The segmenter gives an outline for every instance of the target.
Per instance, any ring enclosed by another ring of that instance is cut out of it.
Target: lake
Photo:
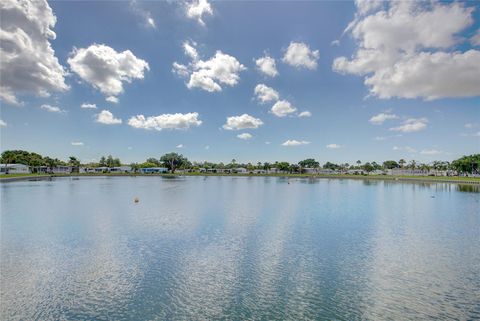
[[[0,184],[1,196],[1,288],[0,319],[5,320],[375,320],[453,319],[464,320],[480,318],[480,195],[478,187],[441,183],[410,183],[364,180],[260,177],[83,177],[79,178],[59,178],[48,181],[25,181]]]

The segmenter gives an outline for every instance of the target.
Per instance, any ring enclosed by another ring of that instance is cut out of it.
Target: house
[[[123,166],[114,167],[110,168],[110,172],[115,173],[128,173],[132,172],[132,167],[127,165],[121,165]]]
[[[141,168],[140,170],[142,174],[147,174],[162,173],[166,173],[168,172],[168,168],[162,167],[150,167],[146,168]]]
[[[332,174],[336,174],[337,172],[329,168],[319,168],[317,171],[318,174],[325,175]]]
[[[28,165],[20,164],[0,164],[0,174],[26,174],[31,173],[30,168]]]
[[[245,174],[247,173],[247,169],[242,167],[240,167],[233,170],[237,173]]]
[[[281,172],[275,167],[273,167],[267,170],[268,175],[269,174],[275,174]]]
[[[356,175],[362,175],[364,174],[364,170],[358,169],[351,169],[347,171],[347,174]]]
[[[267,172],[266,170],[262,169],[257,169],[253,170],[253,173],[256,174],[266,174]]]
[[[385,175],[386,173],[385,171],[378,169],[376,170],[374,170],[369,173],[369,175]]]
[[[79,173],[93,173],[95,172],[95,168],[91,167],[80,167],[79,169]]]
[[[428,172],[418,169],[411,169],[399,168],[396,168],[388,170],[388,174],[390,175],[401,176],[399,175],[412,176],[421,176],[428,175]]]
[[[94,168],[95,173],[106,173],[110,171],[110,168],[105,166],[101,166],[103,167],[98,167]]]
[[[55,174],[70,174],[72,171],[72,166],[56,166],[51,169],[51,172]]]

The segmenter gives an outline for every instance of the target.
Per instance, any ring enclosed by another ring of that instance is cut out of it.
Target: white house
[[[262,169],[257,169],[253,170],[253,173],[256,174],[266,174],[267,172],[266,170]]]
[[[237,168],[235,169],[236,173],[246,174],[247,173],[247,169],[242,167]]]
[[[70,174],[72,171],[72,166],[57,166],[52,168],[51,172],[55,174]]]
[[[110,172],[115,173],[128,173],[132,171],[132,167],[127,165],[121,165],[123,166],[114,167],[110,168]]]
[[[26,174],[30,173],[30,169],[28,165],[20,164],[0,164],[0,174]]]
[[[267,173],[269,174],[273,174],[281,172],[277,169],[279,168],[273,167],[269,169],[268,169]]]
[[[415,169],[409,169],[396,168],[388,170],[388,174],[391,175],[398,175],[415,176],[419,176],[428,175],[428,172],[423,171],[425,170]]]
[[[80,167],[79,169],[79,173],[93,173],[95,172],[95,168],[91,167]]]

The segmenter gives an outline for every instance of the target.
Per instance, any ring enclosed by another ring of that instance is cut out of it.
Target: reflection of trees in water
[[[457,191],[463,192],[476,193],[480,193],[480,186],[478,185],[470,185],[466,184],[464,185],[458,184],[457,187]]]

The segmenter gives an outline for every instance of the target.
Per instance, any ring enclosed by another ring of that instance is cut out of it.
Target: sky
[[[82,162],[97,161],[103,154],[118,157],[125,163],[138,162],[174,151],[196,161],[230,162],[299,161],[306,158],[342,163],[407,159],[425,162],[456,159],[461,156],[480,152],[480,4],[474,1],[465,2],[293,1],[89,1],[27,1],[23,4],[10,0],[0,2],[1,17],[0,52],[0,116],[1,150],[22,149],[63,159],[76,155]]]

